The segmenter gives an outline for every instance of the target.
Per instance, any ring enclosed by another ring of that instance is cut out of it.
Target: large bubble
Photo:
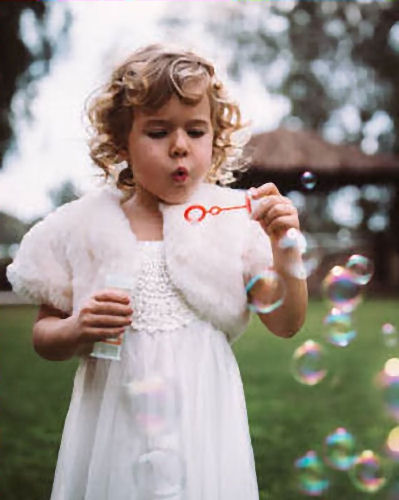
[[[143,434],[149,436],[171,432],[175,430],[180,412],[180,408],[181,402],[175,382],[171,379],[155,374],[153,374],[142,379],[135,379],[123,386],[123,395],[127,410],[130,412],[132,419],[132,426],[134,426]]]
[[[350,256],[346,263],[345,267],[351,271],[354,277],[353,279],[360,285],[366,285],[370,280],[373,274],[374,270],[374,266],[372,260],[362,255],[355,254]]]
[[[380,490],[387,483],[387,472],[382,460],[377,454],[370,450],[363,450],[357,457],[352,467],[349,471],[350,478],[357,489],[363,492],[370,493],[374,493]]]
[[[305,279],[313,273],[317,268],[321,259],[321,249],[317,242],[311,235],[303,233],[294,228],[289,228],[279,241],[279,247],[287,252],[287,272],[298,279]],[[301,256],[301,262],[298,262],[297,255]],[[294,250],[291,254],[291,262],[289,251]]]
[[[385,446],[385,450],[388,456],[394,460],[399,462],[399,427],[397,426],[390,431],[386,440]]]
[[[361,291],[362,287],[357,283],[353,274],[349,269],[337,265],[330,270],[323,281],[323,289],[326,297],[332,304],[334,306],[345,312],[351,312],[357,307],[361,300]]]
[[[355,447],[355,443],[353,435],[344,428],[343,427],[339,427],[327,436],[324,443],[324,453],[325,461],[333,468],[339,470],[349,470],[356,460]]]
[[[377,379],[379,387],[381,388],[383,399],[387,413],[396,420],[399,421],[399,358],[392,358],[387,360],[382,371],[379,374]]]
[[[324,323],[327,341],[336,346],[345,347],[351,343],[356,336],[356,331],[354,327],[351,315],[337,308],[332,308],[330,312],[324,317]]]
[[[312,340],[307,340],[294,351],[292,362],[292,372],[295,379],[302,384],[312,386],[317,384],[323,380],[327,373],[326,362],[326,358],[324,350],[320,344]]]
[[[320,496],[325,493],[329,486],[329,481],[326,475],[325,467],[323,463],[314,451],[310,450],[303,456],[298,458],[295,462],[295,466],[297,477],[297,485],[300,492],[309,496]]]
[[[266,269],[252,278],[251,278],[246,286],[248,305],[249,309],[255,312],[265,314],[270,313],[282,305],[285,297],[286,291],[285,283],[277,272],[272,269]]]
[[[142,454],[135,463],[133,469],[134,480],[139,494],[137,498],[154,500],[172,498],[174,499],[184,491],[186,482],[186,474],[184,462],[182,458],[176,451],[169,449],[155,448]]]
[[[315,186],[317,181],[316,176],[313,172],[309,171],[305,171],[301,176],[301,182],[304,187],[308,190],[312,190]]]

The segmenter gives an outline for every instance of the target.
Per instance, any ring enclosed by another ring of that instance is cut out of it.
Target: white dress
[[[141,257],[141,270],[132,300],[133,314],[132,326],[124,334],[121,362],[83,357],[76,373],[71,402],[65,424],[57,465],[51,500],[259,500],[254,460],[249,433],[246,407],[240,372],[233,352],[224,334],[197,316],[171,282],[166,269],[163,242],[139,242]]]

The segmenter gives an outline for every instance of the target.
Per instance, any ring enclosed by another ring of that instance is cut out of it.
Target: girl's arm
[[[307,286],[306,279],[302,279],[292,276],[288,270],[293,268],[301,268],[303,264],[298,248],[280,249],[279,244],[280,238],[291,228],[300,229],[297,210],[289,199],[281,195],[276,186],[270,182],[256,189],[251,188],[251,194],[254,199],[262,199],[261,203],[253,214],[253,218],[259,222],[270,239],[273,253],[274,269],[284,281],[286,292],[283,304],[272,312],[267,314],[257,314],[264,325],[274,334],[281,337],[291,337],[300,329],[305,320],[308,300]],[[262,294],[269,294],[271,290],[263,290],[261,286],[253,290],[253,296],[262,303]]]
[[[64,312],[47,305],[42,305],[33,328],[33,343],[35,351],[45,359],[57,361],[66,360],[76,355],[87,354],[91,352],[94,342],[113,336],[121,334],[132,321],[131,315],[133,311],[130,306],[128,294],[114,290],[106,289],[95,293],[83,306],[78,313],[68,317]]]

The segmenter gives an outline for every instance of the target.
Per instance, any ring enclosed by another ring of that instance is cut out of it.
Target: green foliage
[[[291,376],[290,363],[293,350],[309,337],[324,343],[322,332],[322,320],[328,309],[323,302],[311,302],[305,326],[294,339],[279,339],[267,332],[257,319],[252,322],[248,331],[233,347],[239,364],[244,386],[261,500],[296,500],[303,497],[296,491],[293,461],[311,448],[322,454],[324,437],[338,426],[344,426],[356,436],[359,451],[368,448],[380,453],[386,436],[394,424],[382,411],[380,395],[374,383],[374,378],[387,359],[398,355],[397,348],[384,347],[380,334],[381,323],[389,322],[399,325],[397,301],[373,301],[362,303],[355,314],[358,335],[351,345],[344,349],[327,346],[329,375],[318,386],[310,387],[300,385]],[[50,362],[37,357],[31,346],[31,328],[36,312],[35,307],[2,307],[0,319],[1,334],[0,339],[0,427],[1,433],[0,474],[0,494],[3,500],[42,500],[49,497],[63,423],[69,403],[76,361]],[[324,498],[332,500],[359,500],[366,496],[353,488],[346,473],[328,470],[332,488]],[[381,500],[387,498],[388,487],[372,497]]]
[[[335,142],[348,142],[359,143],[367,136],[365,125],[373,118],[391,119],[393,126],[378,134],[379,151],[399,152],[399,73],[396,69],[399,63],[399,2],[318,1],[266,2],[254,2],[250,0],[242,0],[225,6],[220,17],[210,13],[208,19],[209,32],[225,46],[231,47],[231,53],[227,55],[229,73],[236,78],[245,80],[248,70],[254,70],[268,91],[288,98],[291,105],[289,115],[284,118],[282,125],[308,128],[316,130]],[[347,120],[342,113],[343,108],[352,115],[352,120]]]
[[[50,68],[50,61],[55,52],[64,41],[72,17],[66,11],[64,24],[57,34],[51,34],[48,30],[48,13],[52,4],[39,0],[6,1],[0,2],[0,108],[2,112],[0,116],[0,169],[2,164],[5,153],[13,143],[14,135],[14,118],[10,110],[13,97],[18,90],[22,89],[24,93],[22,101],[24,107],[23,112],[25,117],[31,119],[30,103],[36,94],[36,90],[32,83],[47,74]],[[28,16],[30,33],[28,39],[37,41],[32,46],[21,33],[21,20],[23,16]]]

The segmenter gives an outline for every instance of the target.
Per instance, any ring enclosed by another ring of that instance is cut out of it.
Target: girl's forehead
[[[201,99],[197,104],[186,104],[174,94],[161,108],[154,110],[136,110],[135,115],[135,120],[144,121],[146,122],[156,120],[160,121],[161,120],[170,121],[178,119],[210,121],[211,117],[211,109],[208,95],[204,94]]]

